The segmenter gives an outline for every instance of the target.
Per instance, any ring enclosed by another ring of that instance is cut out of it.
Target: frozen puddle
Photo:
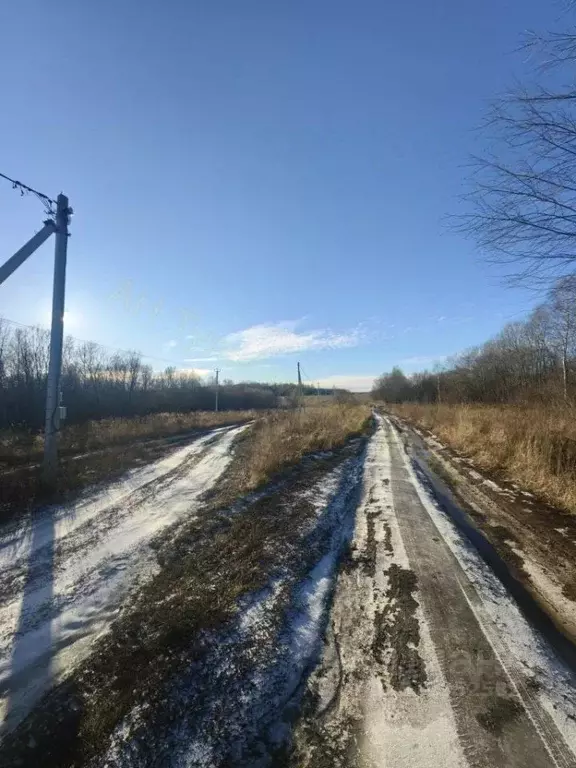
[[[246,427],[215,430],[148,467],[129,473],[124,480],[92,495],[75,504],[44,510],[30,526],[14,530],[0,540],[0,701],[5,730],[14,727],[46,689],[56,682],[86,656],[95,638],[107,629],[132,591],[155,572],[157,567],[154,552],[149,546],[153,537],[172,524],[192,514],[199,497],[215,483],[230,462],[233,439]]]

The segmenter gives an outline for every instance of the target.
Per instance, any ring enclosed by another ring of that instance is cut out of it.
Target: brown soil
[[[411,570],[392,564],[388,571],[389,586],[386,594],[387,602],[383,610],[375,612],[375,632],[372,648],[373,656],[378,664],[387,666],[391,684],[395,690],[403,690],[410,687],[417,693],[426,682],[427,676],[424,662],[418,653],[417,649],[420,640],[419,625],[415,614],[418,604],[413,595],[417,589],[417,578]]]
[[[487,730],[493,733],[499,734],[507,724],[515,720],[519,715],[523,713],[523,709],[517,700],[502,697],[495,695],[488,704],[485,711],[477,715],[478,722]]]
[[[365,575],[373,578],[375,574],[376,566],[377,543],[376,538],[376,522],[380,515],[378,509],[371,508],[367,513],[367,539],[365,549],[361,559]]]

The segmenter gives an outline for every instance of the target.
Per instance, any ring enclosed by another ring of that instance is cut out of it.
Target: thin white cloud
[[[318,383],[321,388],[329,388],[333,387],[337,388],[346,389],[355,392],[367,392],[371,390],[377,375],[350,374],[348,375],[344,374],[342,375],[333,375],[319,379]]]
[[[214,362],[219,360],[219,356],[206,356],[208,357],[188,358],[184,358],[184,361],[192,363],[197,362]]]
[[[198,368],[195,367],[191,368],[180,369],[176,372],[181,375],[192,375],[200,377],[205,377],[209,375],[214,373],[213,369],[207,368]]]
[[[338,333],[325,329],[300,332],[295,331],[296,323],[281,323],[277,324],[261,324],[227,335],[224,340],[224,356],[236,362],[245,362],[309,350],[333,349],[356,346],[361,342],[362,332],[359,328],[348,332]]]
[[[179,343],[175,340],[170,340],[165,343],[165,346],[169,348],[173,348],[177,346],[178,344]]]

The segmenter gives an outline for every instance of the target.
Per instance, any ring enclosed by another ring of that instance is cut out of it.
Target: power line
[[[128,354],[136,353],[144,359],[154,360],[178,366],[184,362],[184,360],[178,361],[145,354],[135,349],[125,349],[113,347],[96,342],[92,340],[82,339],[67,333],[66,337],[71,339],[76,342],[92,344],[104,350]],[[25,324],[0,316],[0,320],[15,326],[32,330],[43,330],[48,332],[48,329],[38,325],[33,325]]]
[[[57,204],[55,200],[27,185],[0,172],[0,177],[11,183],[13,189],[19,190],[21,195],[22,196],[28,193],[35,195],[42,203],[45,207],[47,213],[54,216],[54,208]]]

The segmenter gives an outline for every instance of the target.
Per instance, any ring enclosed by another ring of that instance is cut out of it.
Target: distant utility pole
[[[218,412],[219,408],[219,374],[220,370],[216,368],[215,371],[215,412]]]
[[[300,362],[297,362],[297,376],[298,382],[297,397],[297,401],[299,408],[302,403],[302,382],[301,373]]]
[[[69,217],[73,213],[66,195],[60,194],[56,201],[18,181],[0,173],[0,177],[6,180],[23,195],[32,194],[41,201],[50,217],[45,221],[42,229],[0,267],[0,285],[54,233],[55,237],[55,257],[49,362],[46,397],[44,461],[43,468],[43,479],[49,484],[54,484],[57,467],[57,439],[60,423],[61,410],[60,405],[60,386],[62,355],[66,264]]]
[[[441,404],[442,400],[441,382],[441,378],[442,368],[438,362],[434,367],[434,373],[436,374],[437,396],[437,404]]]

